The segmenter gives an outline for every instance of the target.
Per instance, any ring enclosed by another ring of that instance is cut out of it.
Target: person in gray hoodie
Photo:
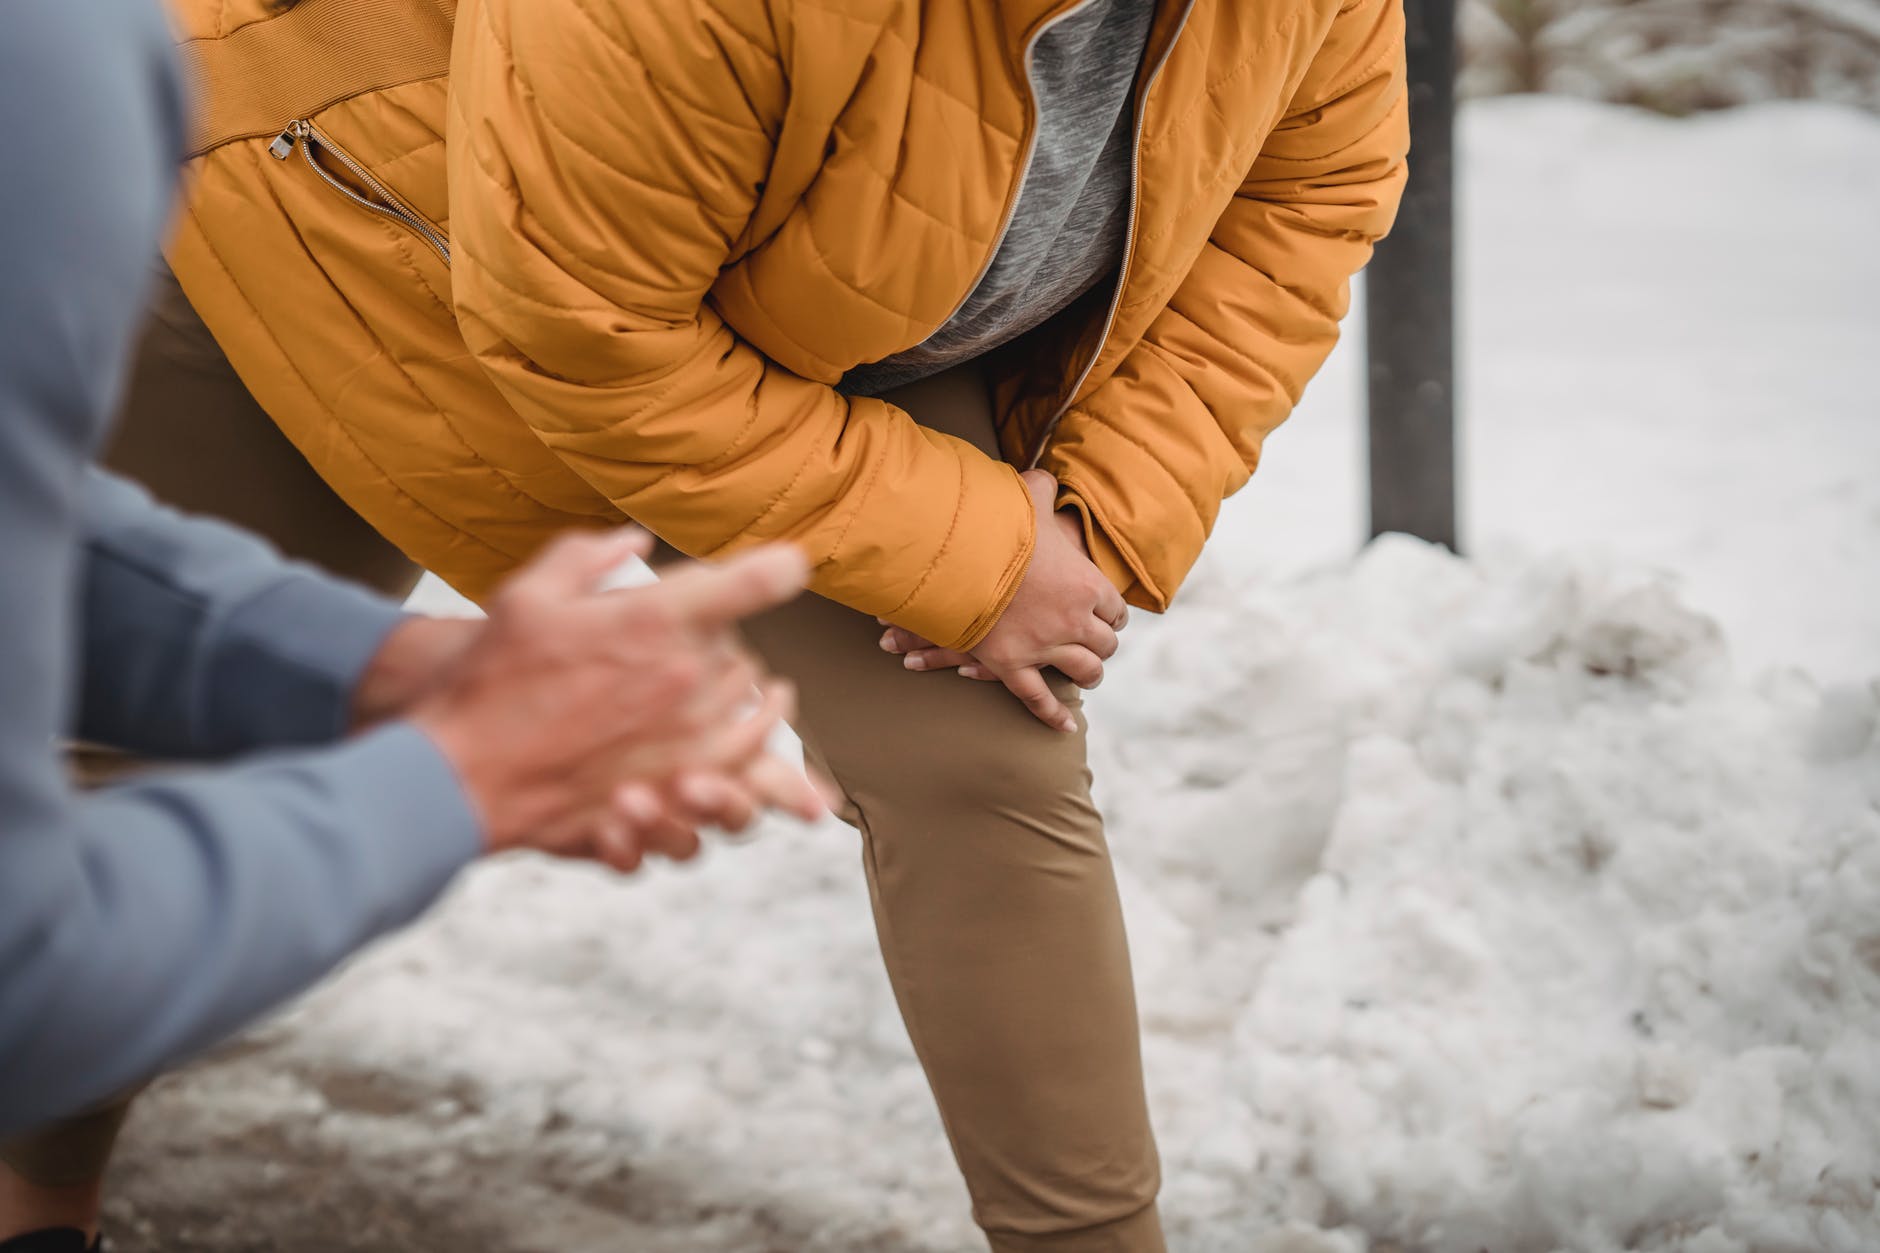
[[[552,546],[493,600],[487,621],[433,621],[293,563],[235,529],[175,513],[89,464],[104,438],[174,189],[185,112],[170,35],[156,0],[25,1],[0,7],[0,418],[0,1137],[107,1098],[223,1036],[321,976],[357,947],[416,916],[478,854],[528,846],[632,869],[648,851],[690,856],[701,824],[741,827],[766,806],[813,817],[820,803],[800,772],[767,755],[767,735],[789,707],[788,689],[768,684],[751,700],[757,669],[732,640],[735,620],[792,597],[806,578],[800,554],[776,547],[634,591],[604,591],[606,575],[649,542],[629,532],[572,536]],[[14,1159],[0,1170],[0,1250],[85,1249],[96,1235],[96,1181],[40,1180]],[[59,743],[74,737],[164,759],[236,759],[84,792],[71,785]]]

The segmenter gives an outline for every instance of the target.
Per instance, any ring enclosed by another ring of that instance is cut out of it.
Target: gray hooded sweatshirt
[[[358,675],[398,618],[396,607],[280,560],[263,545],[221,525],[183,518],[87,465],[105,434],[173,191],[184,131],[172,41],[158,0],[20,0],[0,5],[0,1135],[66,1113],[198,1050],[320,977],[355,948],[418,914],[480,847],[477,823],[451,770],[425,735],[401,723],[337,745]],[[246,754],[239,763],[81,795],[67,783],[57,745],[68,734],[174,759]]]

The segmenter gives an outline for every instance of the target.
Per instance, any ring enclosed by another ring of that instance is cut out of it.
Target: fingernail
[[[1073,718],[1068,717],[1058,724],[1060,730],[1066,733],[1074,733],[1078,726]]]
[[[909,670],[914,671],[921,671],[926,669],[926,662],[924,658],[916,655],[909,655],[904,660],[904,667]]]
[[[896,645],[893,633],[891,630],[882,635],[879,642],[881,648],[885,651],[892,653],[899,653],[899,649]]]

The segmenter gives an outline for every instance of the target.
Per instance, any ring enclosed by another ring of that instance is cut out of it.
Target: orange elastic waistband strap
[[[276,135],[293,121],[360,93],[443,75],[449,70],[453,0],[301,0],[277,16],[245,25],[224,37],[188,40],[179,50],[198,97],[189,153],[192,157],[236,139]]]

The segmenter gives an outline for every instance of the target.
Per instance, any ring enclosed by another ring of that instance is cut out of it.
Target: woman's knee
[[[1100,817],[1092,801],[1083,734],[1067,735],[1038,724],[1004,690],[973,683],[972,700],[930,702],[926,709],[902,707],[893,728],[852,727],[839,737],[808,735],[810,764],[832,779],[843,799],[838,816],[878,838],[920,841],[936,850],[967,844],[989,846],[984,855],[1034,857],[1040,842],[1062,855],[1106,857]],[[915,677],[915,682],[969,684],[968,680],[933,675]]]

